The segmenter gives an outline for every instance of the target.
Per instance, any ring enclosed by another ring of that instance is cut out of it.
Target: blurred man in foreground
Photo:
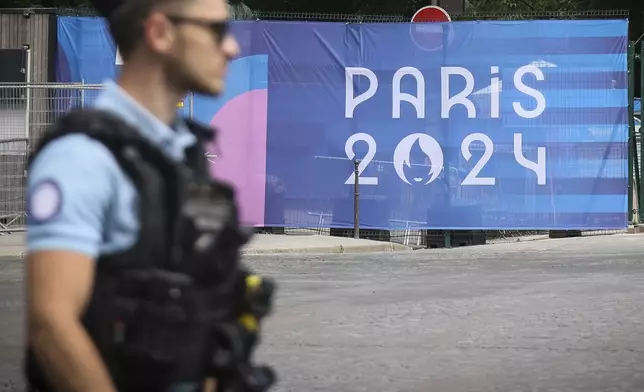
[[[177,117],[176,105],[188,91],[213,96],[223,92],[227,63],[238,54],[238,45],[228,31],[226,0],[95,0],[96,9],[105,17],[125,63],[117,84],[108,81],[92,109],[76,110],[61,119],[39,145],[31,160],[28,179],[28,251],[27,272],[28,336],[27,375],[32,391],[108,392],[121,391],[198,391],[207,377],[216,377],[222,391],[236,383],[242,392],[244,383],[253,377],[267,389],[272,377],[268,369],[241,366],[245,371],[231,371],[244,355],[222,349],[233,339],[252,343],[259,319],[268,312],[271,285],[239,268],[239,248],[249,239],[238,226],[233,189],[210,178],[203,148],[214,136],[211,128]],[[244,303],[247,293],[258,294],[259,307]]]

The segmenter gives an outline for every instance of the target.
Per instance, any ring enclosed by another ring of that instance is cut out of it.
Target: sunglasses
[[[211,31],[215,36],[217,40],[218,44],[221,44],[227,35],[229,31],[229,22],[226,20],[210,20],[199,18],[171,15],[166,15],[167,19],[176,24],[192,24],[201,26],[205,27]]]

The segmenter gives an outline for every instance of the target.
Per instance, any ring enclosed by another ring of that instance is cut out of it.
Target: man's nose
[[[232,59],[236,58],[239,54],[240,50],[239,45],[237,41],[234,36],[230,35],[229,34],[224,43],[224,51],[228,57]]]

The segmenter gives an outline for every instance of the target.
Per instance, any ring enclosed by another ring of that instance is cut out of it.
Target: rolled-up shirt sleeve
[[[27,187],[27,211],[28,215],[27,252],[50,250],[64,250],[82,253],[94,258],[99,254],[108,214],[116,191],[116,171],[118,167],[116,161],[110,152],[103,144],[84,135],[68,135],[52,142],[42,150],[33,162],[28,172]]]

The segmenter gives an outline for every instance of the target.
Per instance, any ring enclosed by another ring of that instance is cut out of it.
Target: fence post
[[[354,158],[354,239],[360,239],[359,226],[359,170],[359,166],[360,160]]]
[[[640,106],[640,116],[639,114],[640,122],[639,136],[640,154],[639,158],[640,168],[640,182],[638,185],[638,203],[639,221],[640,223],[644,222],[644,193],[643,191],[644,187],[642,175],[644,175],[644,140],[642,132],[643,132],[642,126],[644,122],[644,111]],[[640,53],[639,60],[641,80],[640,81],[640,103],[642,97],[644,94],[644,43],[640,43]],[[633,105],[635,96],[633,92]]]
[[[628,115],[629,119],[628,156],[628,173],[629,177],[628,184],[628,216],[629,224],[634,224],[633,192],[637,192],[638,202],[640,198],[639,181],[639,170],[634,170],[637,160],[637,151],[634,127],[634,59],[634,42],[629,40],[628,47],[627,63],[628,69]],[[638,204],[638,213],[642,206]]]
[[[85,108],[85,86],[84,77],[81,81],[80,93],[81,95],[81,107],[82,109]]]
[[[25,107],[25,138],[29,141],[30,129],[30,123],[31,101],[31,49],[29,45],[22,45],[26,53],[26,58],[25,79],[26,83],[25,100],[26,98]]]
[[[189,94],[189,117],[192,121],[194,118],[194,94],[195,93],[191,92]]]

